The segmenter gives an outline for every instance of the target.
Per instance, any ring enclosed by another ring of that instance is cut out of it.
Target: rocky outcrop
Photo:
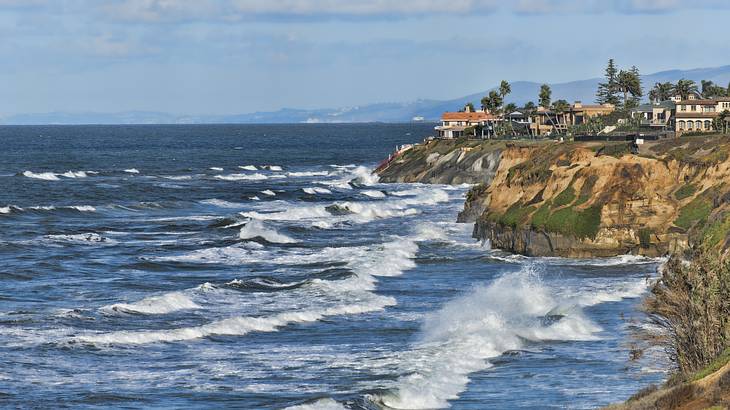
[[[469,140],[434,140],[421,145],[417,145],[403,153],[394,159],[383,169],[378,172],[382,182],[413,182],[456,185],[463,184],[490,184],[499,165],[500,154],[505,145],[501,142],[484,142]]]
[[[399,182],[474,183],[458,221],[475,221],[474,237],[491,241],[493,247],[532,256],[597,257],[631,254],[657,256],[684,251],[693,242],[711,240],[715,245],[725,243],[730,225],[727,209],[730,196],[730,140],[726,137],[713,136],[678,139],[644,145],[638,154],[632,153],[627,143],[483,142],[440,141],[415,148],[396,160],[381,173],[382,180]],[[717,231],[709,240],[708,232]]]

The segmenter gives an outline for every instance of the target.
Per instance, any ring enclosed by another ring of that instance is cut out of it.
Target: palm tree
[[[500,96],[504,99],[507,95],[511,93],[511,86],[506,80],[502,80],[499,87],[499,92]]]
[[[680,79],[677,83],[675,87],[675,92],[680,95],[682,100],[687,100],[690,94],[694,94],[698,92],[698,88],[696,83],[694,81],[685,79]]]
[[[651,101],[655,102],[659,102],[669,100],[675,92],[675,86],[670,82],[665,82],[663,83],[657,82],[649,93],[649,97]]]

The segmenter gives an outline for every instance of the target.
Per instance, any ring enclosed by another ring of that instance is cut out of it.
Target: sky
[[[555,83],[601,76],[607,60],[614,57],[620,67],[638,66],[642,72],[730,65],[730,46],[724,29],[730,20],[730,0],[199,0],[0,0],[0,116],[30,113],[92,111],[96,112],[155,111],[183,115],[223,115],[290,108],[334,108],[381,102],[405,102],[420,99],[449,99],[489,89],[502,79]]]

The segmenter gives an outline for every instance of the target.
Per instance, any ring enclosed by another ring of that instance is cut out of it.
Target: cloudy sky
[[[178,114],[231,114],[288,107],[307,108],[349,106],[377,102],[400,102],[421,98],[448,99],[483,90],[503,79],[559,82],[600,76],[607,59],[612,57],[625,67],[634,64],[647,73],[666,69],[708,67],[730,64],[730,45],[725,36],[730,19],[730,0],[315,0],[0,0],[0,115],[57,111],[113,112],[131,110],[160,111]]]

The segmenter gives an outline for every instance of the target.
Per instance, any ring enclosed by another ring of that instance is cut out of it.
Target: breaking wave
[[[181,310],[197,309],[201,307],[191,300],[188,296],[181,292],[172,292],[162,295],[149,297],[133,303],[122,303],[104,306],[100,310],[108,314],[115,313],[127,313],[146,314],[150,315],[157,314],[165,314]]]
[[[585,289],[583,302],[574,297],[564,298],[542,283],[533,265],[524,265],[520,271],[503,275],[487,286],[479,288],[446,304],[443,308],[427,317],[422,327],[421,336],[410,351],[401,358],[402,376],[398,381],[397,387],[383,394],[369,396],[370,400],[393,408],[404,409],[425,409],[449,407],[448,400],[455,400],[466,389],[470,374],[491,367],[489,359],[499,356],[506,351],[524,348],[525,340],[532,341],[566,340],[573,341],[597,340],[602,328],[591,321],[583,314],[580,307],[640,295],[646,288],[630,285],[625,290],[617,289],[599,296],[591,295],[592,289]]]
[[[60,178],[55,173],[49,172],[36,173],[29,171],[23,171],[22,175],[29,178],[44,180],[51,181],[58,181]]]
[[[245,240],[250,239],[260,238],[272,243],[279,243],[284,244],[295,243],[299,241],[280,233],[273,229],[266,227],[263,222],[256,220],[252,220],[245,224],[241,229],[239,235],[240,238]]]
[[[217,175],[213,177],[220,180],[231,181],[238,181],[245,180],[254,181],[265,180],[269,178],[267,176],[259,173],[250,174],[246,174],[238,173],[240,174]]]

